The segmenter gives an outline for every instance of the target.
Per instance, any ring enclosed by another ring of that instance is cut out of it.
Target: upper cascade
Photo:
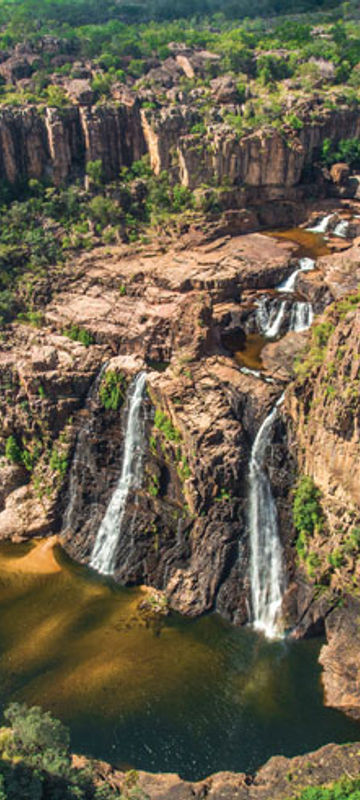
[[[335,213],[331,213],[320,219],[318,223],[313,227],[307,229],[313,233],[324,234],[328,232],[331,223],[335,216]]]
[[[139,487],[142,479],[142,461],[144,450],[144,441],[145,435],[143,421],[141,415],[142,403],[146,385],[146,373],[142,371],[134,379],[128,392],[124,431],[124,448],[120,478],[111,498],[102,521],[98,530],[90,562],[92,568],[105,575],[110,575],[114,572],[115,566],[117,546],[121,535],[121,529],[128,496],[130,491]]]
[[[299,260],[299,264],[297,268],[290,275],[290,276],[277,286],[277,291],[282,292],[295,292],[297,278],[300,272],[310,271],[314,269],[315,265],[315,260],[308,257],[304,257]]]

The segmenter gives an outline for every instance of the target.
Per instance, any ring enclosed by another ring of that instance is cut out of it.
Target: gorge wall
[[[304,177],[304,169],[311,164],[326,137],[334,140],[360,136],[360,114],[345,107],[336,111],[323,111],[320,120],[306,122],[297,134],[267,130],[241,137],[225,123],[210,125],[202,138],[191,133],[192,126],[198,122],[198,114],[187,106],[166,106],[158,110],[145,109],[136,95],[127,92],[122,101],[95,106],[75,105],[61,109],[45,108],[4,109],[0,113],[0,179],[14,184],[33,179],[47,179],[58,185],[83,176],[88,162],[101,159],[104,178],[108,181],[117,177],[122,166],[128,166],[148,152],[153,171],[158,174],[163,170],[169,170],[172,178],[193,189],[205,183],[221,185],[224,180],[232,191],[230,204],[234,205],[234,187],[236,205],[273,199],[299,199],[302,193],[297,190]],[[318,175],[312,186],[314,193],[325,192]],[[222,199],[226,205],[226,192]]]

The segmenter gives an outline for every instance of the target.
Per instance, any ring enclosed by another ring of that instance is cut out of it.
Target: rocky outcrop
[[[297,634],[305,635],[327,632],[328,644],[321,652],[320,660],[324,669],[323,678],[326,702],[358,718],[360,705],[358,686],[358,608],[360,496],[356,477],[359,471],[359,374],[360,320],[358,292],[355,291],[360,261],[358,245],[344,252],[319,259],[318,264],[329,291],[336,300],[327,310],[313,330],[312,337],[298,363],[297,377],[286,397],[289,445],[297,459],[299,474],[310,476],[319,492],[319,504],[313,531],[303,533],[304,549],[300,543],[295,583],[291,585],[287,600],[293,622],[297,621]]]
[[[127,99],[121,104],[95,107],[81,106],[72,106],[61,111],[48,107],[43,115],[36,108],[6,109],[0,113],[0,178],[12,184],[20,183],[32,178],[39,179],[48,178],[57,185],[84,175],[87,161],[102,160],[104,179],[117,178],[121,167],[139,159],[145,153],[145,144],[138,105],[135,98]]]
[[[360,605],[358,599],[347,597],[343,605],[327,616],[326,625],[327,645],[323,646],[319,659],[323,669],[322,679],[325,693],[325,704],[339,709],[358,720],[360,716],[360,643],[359,620]]]
[[[127,383],[140,369],[147,369],[148,397],[143,406],[149,444],[143,462],[144,473],[141,488],[129,496],[124,527],[117,555],[116,578],[124,584],[145,583],[165,590],[173,608],[193,616],[217,606],[225,616],[243,623],[247,618],[247,565],[246,504],[249,449],[260,423],[281,392],[282,383],[271,383],[243,373],[221,344],[221,318],[213,310],[228,299],[240,308],[241,296],[278,284],[293,268],[293,245],[255,234],[162,252],[114,246],[109,254],[99,250],[69,266],[43,309],[44,327],[37,331],[25,325],[14,325],[13,339],[20,344],[10,349],[10,339],[4,357],[11,380],[16,385],[14,409],[27,403],[40,409],[41,425],[19,413],[16,417],[8,410],[8,394],[4,398],[3,450],[12,435],[28,460],[39,438],[42,447],[35,464],[15,466],[12,474],[4,473],[9,488],[0,517],[5,535],[39,533],[62,527],[66,549],[79,560],[88,564],[99,525],[120,474],[123,437],[120,406],[105,409],[98,372],[101,363]],[[275,427],[271,453],[274,488],[282,508],[288,477],[292,472],[283,443],[283,429]],[[90,343],[88,348],[63,336],[64,331],[76,336],[85,329]],[[21,525],[16,508],[24,515]]]
[[[292,758],[281,756],[272,757],[254,776],[241,773],[220,772],[196,783],[192,783],[182,780],[176,774],[151,774],[143,772],[138,773],[138,786],[150,800],[200,800],[205,797],[212,800],[266,800],[290,800],[297,797],[307,787],[323,785],[328,786],[346,776],[347,778],[356,776],[360,769],[359,743],[343,745],[329,744],[316,751]],[[126,775],[114,769],[107,763],[92,761],[92,770],[97,782],[101,785],[105,783],[117,788],[121,791],[126,787]],[[84,757],[73,756],[74,767],[83,768],[89,763]]]
[[[0,178],[14,184],[33,178],[50,178],[56,185],[85,174],[86,162],[98,159],[102,161],[104,178],[108,181],[117,177],[122,166],[128,166],[147,152],[154,172],[169,171],[174,179],[191,188],[207,183],[220,186],[226,181],[227,190],[221,193],[220,201],[227,204],[227,193],[231,189],[228,205],[263,204],[267,199],[298,201],[309,193],[300,187],[304,170],[317,155],[325,138],[358,137],[360,132],[360,114],[346,108],[324,113],[320,121],[306,122],[297,136],[285,136],[272,129],[240,137],[228,124],[212,122],[201,136],[191,131],[199,121],[199,114],[188,104],[165,105],[154,110],[142,106],[142,93],[137,94],[122,87],[116,101],[91,106],[91,92],[87,83],[80,77],[69,90],[74,104],[59,110],[48,108],[43,112],[33,107],[14,109],[4,108],[0,114]],[[220,85],[214,87],[215,94],[222,89]]]
[[[9,329],[2,344],[0,360],[1,399],[0,403],[1,437],[2,452],[6,452],[6,443],[12,442],[12,449],[7,460],[2,456],[0,468],[2,490],[1,494],[0,519],[2,538],[27,537],[47,534],[54,528],[61,508],[59,501],[63,480],[61,473],[66,471],[70,456],[73,441],[72,416],[82,405],[102,360],[101,348],[95,347],[89,350],[63,336],[46,331],[36,331],[29,326],[19,325]]]

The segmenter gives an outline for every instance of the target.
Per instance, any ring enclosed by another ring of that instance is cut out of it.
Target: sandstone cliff
[[[221,186],[225,182],[229,196],[223,191],[222,202],[238,206],[251,202],[258,203],[268,199],[299,199],[304,193],[301,187],[305,167],[311,164],[325,138],[358,137],[360,132],[360,114],[346,108],[324,113],[320,121],[306,122],[297,136],[289,131],[289,136],[270,129],[241,137],[225,123],[211,124],[203,138],[191,134],[191,128],[197,117],[188,106],[167,106],[155,111],[141,108],[141,98],[128,92],[120,102],[94,106],[74,105],[63,109],[45,108],[42,112],[34,107],[0,110],[0,179],[17,185],[31,178],[48,179],[57,185],[83,176],[87,162],[101,159],[104,178],[108,181],[117,177],[122,166],[127,166],[149,152],[151,166],[156,174],[168,169],[174,179],[193,189],[205,183]],[[313,183],[312,192],[318,193],[325,189]]]

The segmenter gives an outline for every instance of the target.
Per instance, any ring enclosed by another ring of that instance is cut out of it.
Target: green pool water
[[[192,622],[173,614],[160,625],[147,625],[138,609],[142,591],[123,589],[70,561],[58,545],[42,554],[41,547],[33,551],[23,545],[0,545],[0,699],[3,708],[11,699],[39,705],[51,711],[70,726],[74,751],[106,759],[119,766],[134,767],[152,771],[178,771],[183,778],[198,779],[218,770],[253,771],[273,754],[293,755],[313,749],[329,741],[339,742],[360,739],[360,726],[338,712],[324,708],[317,659],[320,643],[316,641],[298,642],[281,641],[269,643],[249,629],[236,629],[214,614]]]

